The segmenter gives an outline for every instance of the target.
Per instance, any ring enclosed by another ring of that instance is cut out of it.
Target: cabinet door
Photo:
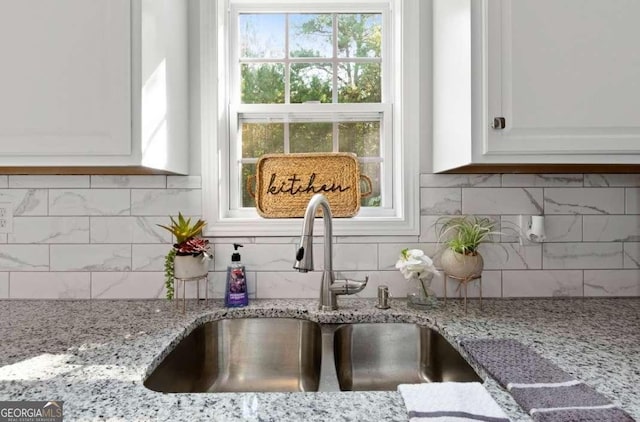
[[[493,122],[494,117],[504,117],[505,127],[501,129],[490,129],[483,153],[488,155],[515,154],[619,154],[640,151],[640,26],[637,21],[640,14],[640,0],[489,0],[487,13],[488,25],[488,126]]]
[[[131,106],[130,67],[131,7],[128,0],[58,0],[52,1],[30,0],[0,0],[0,50],[2,57],[0,76],[0,156],[4,157],[3,165],[10,164],[10,156],[127,155],[131,152]]]

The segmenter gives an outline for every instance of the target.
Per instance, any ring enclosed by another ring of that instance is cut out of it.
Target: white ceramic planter
[[[205,256],[205,254],[201,254],[196,256],[188,255],[184,256],[178,255],[175,256],[174,265],[174,277],[176,278],[185,279],[203,277],[208,273],[211,256]]]
[[[466,255],[457,253],[447,247],[442,254],[440,260],[440,266],[447,275],[462,279],[481,274],[483,269],[484,264],[482,256],[480,254],[474,255]]]

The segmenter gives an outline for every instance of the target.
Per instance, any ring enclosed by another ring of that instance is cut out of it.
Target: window
[[[203,100],[203,167],[204,215],[210,222],[208,234],[247,234],[246,229],[253,226],[252,234],[296,235],[299,230],[299,220],[263,220],[258,217],[249,187],[259,156],[268,153],[324,152],[353,152],[358,156],[361,171],[373,181],[373,194],[362,200],[360,214],[348,223],[336,222],[337,234],[416,233],[417,225],[411,211],[417,207],[417,148],[402,143],[403,135],[411,133],[403,118],[411,114],[403,111],[403,81],[407,71],[397,64],[403,55],[402,39],[401,0],[355,1],[346,3],[322,1],[286,0],[271,4],[261,1],[229,0],[218,2],[218,8],[205,4],[203,9],[201,56],[211,58],[203,61],[202,85],[213,89],[200,89]],[[217,71],[219,85],[212,82],[206,63]],[[411,142],[417,145],[417,129]],[[407,197],[413,204],[411,209],[407,209]],[[206,18],[217,14],[217,20]]]
[[[391,158],[391,116],[385,75],[387,64],[385,47],[388,10],[380,9],[366,13],[336,12],[335,6],[328,12],[251,12],[251,6],[231,7],[230,22],[230,142],[238,148],[231,149],[231,210],[255,206],[253,198],[247,188],[259,157],[266,153],[353,152],[358,156],[362,172],[373,181],[371,197],[363,198],[361,207],[385,207],[391,200],[392,169],[385,158]]]

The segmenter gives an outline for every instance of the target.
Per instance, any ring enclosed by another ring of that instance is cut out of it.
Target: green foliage
[[[379,14],[338,14],[337,49],[337,56],[346,60],[339,62],[336,69],[329,63],[293,63],[290,70],[290,103],[298,103],[309,101],[332,102],[332,72],[337,72],[339,102],[379,102],[381,98],[380,64],[376,63],[355,63],[347,59],[381,57],[382,43],[382,28]],[[247,104],[285,104],[285,71],[283,63],[246,63],[241,65],[241,102]],[[291,28],[294,37],[312,37],[331,43],[333,22],[331,14],[318,14],[296,27]],[[300,58],[309,57],[315,58],[320,57],[320,52],[310,48],[300,48],[289,52],[291,57]],[[243,53],[250,57],[258,57],[248,50]],[[246,28],[247,32],[255,32],[250,28]]]
[[[501,233],[494,230],[496,223],[492,220],[488,218],[473,216],[459,216],[457,217],[441,217],[436,223],[439,241],[445,244],[455,252],[466,255],[476,255],[478,247],[483,243],[492,242],[492,235],[500,235]]]
[[[332,103],[332,84],[331,80],[332,74],[332,65],[329,63],[295,63],[291,65],[290,85],[290,103],[303,103],[309,101],[319,101],[322,103]]]
[[[283,104],[285,91],[284,86],[284,66],[281,64],[244,64],[241,68],[241,81],[242,103],[249,104]]]
[[[174,264],[176,253],[176,249],[173,248],[172,247],[165,257],[164,269],[165,273],[165,280],[166,298],[171,301],[174,297]]]
[[[188,240],[201,235],[202,231],[206,224],[204,220],[200,219],[192,224],[190,218],[186,218],[179,212],[177,220],[170,216],[171,226],[158,225],[173,234],[177,243],[169,251],[165,257],[164,270],[166,294],[166,298],[170,300],[174,298],[174,262],[177,251],[176,247],[182,244]]]
[[[172,216],[170,219],[172,224],[170,226],[166,226],[158,224],[158,226],[167,230],[175,236],[177,244],[180,244],[193,237],[200,236],[206,223],[205,221],[200,219],[192,225],[191,222],[191,218],[185,219],[183,215],[180,212],[177,221]]]
[[[332,123],[317,123],[290,123],[290,152],[294,153],[317,152],[332,152],[332,133],[333,127]]]
[[[290,83],[288,103],[315,101],[332,104],[335,87],[338,103],[364,103],[381,101],[381,67],[379,63],[354,63],[353,58],[368,58],[381,57],[382,47],[382,23],[380,14],[338,13],[337,48],[338,63],[335,68],[330,62],[296,62],[291,64],[289,79]],[[291,123],[269,122],[242,122],[242,158],[257,158],[266,153],[284,153],[284,138],[286,129],[289,133],[290,152],[329,152],[333,150],[334,138],[333,123],[303,122]],[[281,104],[286,102],[284,63],[253,63],[241,65],[241,102],[247,104]],[[342,122],[338,124],[338,152],[353,152],[359,157],[380,157],[380,122],[374,121]],[[311,14],[301,23],[290,27],[292,38],[317,40],[319,47],[308,43],[289,52],[290,57],[301,58],[321,58],[320,47],[332,44],[333,18],[330,13]],[[380,187],[381,165],[377,163],[361,165],[361,171],[373,180],[373,193],[368,197],[362,199],[362,206],[381,206],[381,191]],[[241,168],[242,186],[242,206],[253,207],[256,203],[245,187],[250,178],[255,175],[255,164],[243,163]],[[242,56],[254,58],[264,57],[264,53],[251,51],[251,42]],[[255,36],[260,32],[249,26],[242,30]],[[335,71],[338,85],[333,87],[332,78]]]
[[[378,195],[377,196],[365,198],[362,199],[361,204],[362,206],[373,207],[380,207],[381,205],[381,197],[382,196]]]

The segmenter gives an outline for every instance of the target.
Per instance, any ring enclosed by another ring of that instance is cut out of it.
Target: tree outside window
[[[383,205],[384,166],[390,161],[384,154],[383,107],[376,111],[375,104],[383,105],[382,61],[383,49],[383,21],[381,13],[240,13],[238,17],[239,67],[239,86],[238,141],[241,145],[238,161],[241,180],[239,186],[242,191],[241,207],[255,207],[254,201],[246,188],[248,179],[255,174],[257,158],[267,153],[327,152],[353,152],[358,156],[362,173],[366,174],[373,182],[373,195],[362,200],[362,207],[378,207]],[[349,108],[335,106],[347,104],[369,104],[374,107],[365,112],[351,113]],[[265,109],[264,105],[274,106]]]

